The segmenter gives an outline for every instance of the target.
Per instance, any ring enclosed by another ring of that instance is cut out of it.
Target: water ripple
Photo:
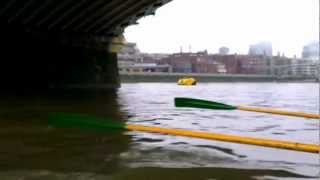
[[[242,105],[260,107],[277,108],[285,110],[316,113],[320,104],[317,100],[318,92],[317,84],[273,83],[203,83],[191,88],[185,88],[171,83],[152,83],[150,84],[124,84],[119,92],[120,101],[123,108],[140,119],[139,124],[152,125],[160,127],[183,129],[261,138],[285,140],[303,143],[308,142],[319,143],[318,134],[318,122],[306,119],[235,110],[231,111],[185,108],[178,108],[174,107],[173,99],[178,96],[211,100],[233,105]],[[320,172],[316,170],[311,171],[309,165],[319,166],[316,155],[297,152],[237,144],[170,136],[158,134],[149,135],[136,133],[140,145],[137,150],[153,145],[164,147],[159,151],[144,152],[142,159],[136,160],[136,164],[143,166],[163,166],[167,165],[173,167],[217,166],[221,167],[230,163],[237,164],[239,168],[250,167],[269,169],[275,168],[306,175],[313,175]],[[154,141],[147,138],[157,139]]]
[[[241,158],[248,157],[244,155],[239,155],[235,153],[234,152],[232,149],[219,147],[220,146],[206,145],[195,145],[195,147],[206,148],[217,150],[225,153],[231,155]]]

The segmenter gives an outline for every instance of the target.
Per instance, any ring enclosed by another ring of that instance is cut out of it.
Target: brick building
[[[160,53],[156,54],[140,53],[140,52],[134,43],[128,43],[127,45],[119,55],[119,70],[125,72],[137,72],[135,71],[144,72],[167,72],[190,73],[200,73],[223,74],[271,74],[275,75],[281,73],[281,68],[276,68],[279,66],[286,66],[291,65],[292,59],[281,56],[255,55],[239,55],[235,54],[229,55],[224,53],[220,54],[210,54],[206,51],[194,53],[183,53],[183,52],[172,54],[162,54]]]
[[[168,64],[172,66],[172,68],[173,72],[190,73],[225,73],[225,65],[222,63],[217,62],[212,59],[210,55],[205,51],[204,52],[192,53],[179,53],[173,54],[167,58],[163,60],[165,64]]]

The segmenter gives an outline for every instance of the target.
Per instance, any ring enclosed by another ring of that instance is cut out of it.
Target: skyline
[[[284,54],[289,57],[296,55],[300,58],[303,47],[313,41],[319,41],[319,2],[316,0],[246,0],[239,1],[235,0],[200,0],[196,1],[174,0],[173,1],[158,9],[155,16],[148,16],[139,20],[137,25],[128,27],[125,31],[125,36],[128,42],[135,42],[142,52],[153,53],[171,53],[180,52],[181,45],[184,52],[189,52],[190,46],[192,52],[207,50],[210,53],[217,53],[220,47],[225,46],[230,48],[230,53],[247,54],[249,50],[250,45],[266,41],[272,43],[273,51],[273,56],[279,52]]]

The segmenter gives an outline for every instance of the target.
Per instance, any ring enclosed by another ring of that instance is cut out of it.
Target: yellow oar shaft
[[[292,116],[308,118],[316,119],[320,119],[320,115],[316,114],[312,114],[301,112],[294,112],[278,110],[265,108],[257,108],[249,107],[237,106],[237,109],[247,111],[259,112],[275,114],[281,115]]]
[[[227,135],[212,133],[200,132],[187,130],[173,129],[162,128],[145,126],[139,125],[126,125],[126,129],[131,130],[148,132],[174,135],[191,137],[221,141],[237,143],[253,145],[268,147],[291,150],[307,152],[314,153],[319,153],[320,149],[320,146],[311,144],[304,144],[292,142],[272,140],[268,139],[244,137],[231,135]]]

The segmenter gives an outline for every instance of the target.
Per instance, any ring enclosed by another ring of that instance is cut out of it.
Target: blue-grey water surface
[[[195,86],[177,86],[173,84],[124,84],[119,93],[119,100],[123,110],[130,114],[129,122],[133,123],[170,128],[178,128],[245,136],[267,138],[278,140],[285,140],[303,143],[319,144],[319,121],[294,117],[239,111],[219,111],[185,108],[175,108],[173,102],[174,97],[185,97],[198,98],[223,102],[228,104],[276,108],[281,109],[314,113],[318,113],[318,84],[290,84],[268,83],[208,83]],[[130,133],[135,135],[135,140],[139,142],[128,152],[136,154],[135,161],[130,162],[130,166],[191,167],[220,167],[243,168],[282,169],[306,175],[319,175],[319,156],[314,154],[267,148],[229,143],[224,143],[206,140],[141,133]],[[149,150],[148,153],[138,154],[142,150]]]
[[[179,108],[174,107],[173,97],[186,97],[206,99],[234,105],[239,105],[276,108],[286,110],[318,113],[319,105],[318,84],[314,83],[200,83],[195,86],[179,86],[173,83],[133,83],[122,85],[116,93],[96,94],[83,94],[65,93],[54,96],[38,96],[18,98],[12,97],[3,97],[0,103],[0,179],[136,179],[284,179],[317,179],[320,172],[319,155],[308,153],[246,145],[166,135],[136,132],[106,133],[77,130],[59,129],[48,126],[46,119],[49,112],[69,112],[87,114],[98,117],[118,119],[128,123],[170,128],[176,128],[243,136],[264,138],[314,144],[319,144],[319,121],[310,119],[241,111],[217,111],[205,109]]]

